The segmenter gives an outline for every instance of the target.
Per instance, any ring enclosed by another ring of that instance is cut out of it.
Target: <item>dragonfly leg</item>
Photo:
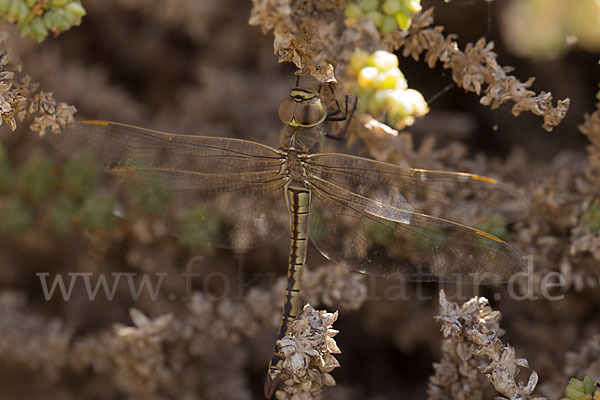
[[[341,140],[344,138],[350,123],[353,117],[356,110],[357,104],[357,100],[355,96],[354,103],[350,112],[350,114],[348,117],[348,96],[346,96],[346,105],[345,112],[343,117],[330,118],[328,117],[325,121],[346,121],[344,127],[341,132],[340,132],[335,135],[329,134],[331,133],[326,133],[326,137],[336,140]]]
[[[342,131],[334,135],[326,132],[326,137],[336,140],[342,140],[345,136],[346,132],[355,112],[357,104],[357,99],[355,96],[353,106],[348,117],[349,103],[349,95],[345,96],[345,101],[344,114],[341,116],[336,116],[342,112],[342,108],[339,103],[333,89],[332,85],[328,85],[334,99],[336,106],[336,110],[332,111],[333,112],[327,114],[325,121],[334,122],[347,121]]]
[[[331,92],[336,105],[336,110],[333,111],[327,114],[327,116],[326,120],[329,121],[336,120],[340,120],[338,119],[334,119],[330,118],[333,117],[337,115],[341,112],[341,107],[338,101],[332,86],[331,84],[328,86]],[[348,102],[347,95],[346,98],[346,112],[347,110]],[[345,116],[341,118],[343,119],[342,120],[346,118],[346,116]]]
[[[273,376],[269,373],[266,378],[264,388],[264,394],[266,399],[270,399],[273,395],[275,393],[276,389],[280,382],[280,380],[279,373]]]

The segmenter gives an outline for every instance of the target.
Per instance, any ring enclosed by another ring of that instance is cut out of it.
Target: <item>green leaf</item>
[[[586,375],[583,380],[583,386],[585,395],[586,394],[592,394],[595,388],[595,384],[594,381],[591,376]]]
[[[56,15],[55,11],[49,10],[43,14],[42,19],[43,22],[46,29],[51,30],[54,26],[54,19]]]
[[[17,0],[18,8],[16,18],[19,23],[23,23],[30,19],[33,15],[30,10],[27,6],[25,2]]]
[[[389,221],[373,217],[371,218],[363,218],[362,221],[363,229],[368,237],[376,244],[383,245],[392,235],[395,229],[394,223]]]
[[[415,228],[412,233],[416,246],[423,250],[431,252],[437,252],[445,243],[447,239],[443,229],[442,228],[430,229],[426,230],[422,228]]]
[[[600,204],[596,201],[591,204],[586,212],[580,217],[580,221],[582,224],[586,224],[589,228],[591,232],[596,233],[600,231]]]
[[[113,228],[117,219],[113,212],[115,201],[114,197],[110,195],[100,195],[98,196],[91,196],[86,199],[78,213],[79,214],[82,226],[87,229],[101,229],[107,231]]]
[[[323,221],[322,217],[318,214],[314,213],[311,217],[309,228],[310,233],[310,237],[314,239],[315,241],[319,241],[326,237],[330,234],[330,230],[328,225]]]
[[[183,227],[183,233],[181,237],[181,243],[187,246],[193,246],[199,243],[208,243],[212,241],[218,233],[221,225],[218,218],[208,213],[203,208],[199,207],[187,214]]]
[[[38,16],[31,20],[30,24],[34,32],[41,37],[45,38],[46,37],[48,33],[46,28],[41,17]]]
[[[11,6],[12,5],[11,0],[0,0],[0,13],[4,14],[7,13],[7,12]],[[1,16],[4,17],[4,15]]]
[[[584,400],[585,395],[584,392],[584,386],[583,382],[575,378],[571,378],[565,392],[570,399],[575,400]]]
[[[54,205],[48,210],[48,217],[55,231],[59,234],[65,234],[69,232],[73,225],[75,215],[77,211],[77,205],[73,199],[67,195],[63,194],[56,199]]]
[[[26,231],[29,228],[34,216],[33,210],[29,207],[19,198],[9,198],[6,203],[0,203],[0,231],[11,233],[17,233]]]
[[[12,2],[9,7],[8,10],[8,14],[9,18],[16,21],[20,9],[19,0],[12,0]]]
[[[378,6],[378,0],[358,0],[358,4],[361,8],[363,10],[366,12],[369,12],[377,10]]]
[[[65,190],[71,194],[81,197],[92,190],[96,186],[98,185],[99,179],[102,172],[96,164],[90,162],[82,154],[77,154],[69,159],[63,168],[61,175],[61,185]]]
[[[351,3],[346,7],[345,12],[346,17],[350,19],[357,20],[363,17],[364,13],[362,9],[356,4]]]
[[[65,10],[68,11],[77,17],[81,17],[85,15],[86,15],[86,11],[80,3],[76,2],[71,2],[65,6]]]
[[[8,154],[5,148],[0,144],[0,193],[8,193],[12,185],[13,179],[12,171],[8,157]]]
[[[135,207],[150,215],[160,215],[164,212],[164,208],[171,196],[171,193],[168,189],[158,186],[137,184],[133,184],[128,187],[128,192]]]
[[[396,14],[396,21],[401,29],[404,30],[408,30],[406,29],[410,28],[411,22],[411,17],[412,16],[401,13],[397,13],[399,14]]]
[[[380,32],[382,35],[386,35],[393,32],[397,29],[398,25],[395,17],[393,16],[385,15],[382,22],[380,29]]]
[[[18,191],[22,193],[33,201],[38,201],[47,195],[58,186],[58,178],[56,172],[56,167],[53,158],[46,154],[40,151],[36,151],[30,155],[26,162],[20,169],[17,185]]]
[[[508,233],[506,224],[507,225],[505,217],[501,214],[495,213],[488,218],[484,223],[478,225],[477,228],[482,231],[494,236],[500,239],[505,239]]]

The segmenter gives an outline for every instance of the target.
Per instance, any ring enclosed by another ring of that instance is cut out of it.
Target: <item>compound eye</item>
[[[285,124],[290,125],[294,117],[295,109],[297,104],[288,97],[284,99],[281,103],[279,107],[278,114],[281,121]]]
[[[308,127],[314,126],[320,124],[323,120],[325,116],[325,111],[323,105],[319,102],[313,102],[315,103],[302,104],[298,104],[295,110],[294,117],[297,124],[301,126]]]

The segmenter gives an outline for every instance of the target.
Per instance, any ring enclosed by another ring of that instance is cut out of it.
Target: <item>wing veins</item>
[[[421,218],[426,221],[434,221],[449,225],[451,227],[456,227],[473,234],[477,237],[487,240],[492,240],[498,243],[504,244],[508,246],[508,244],[500,239],[490,234],[488,234],[472,227],[445,219],[407,210],[400,210],[403,212],[411,214],[411,216],[416,216]],[[332,184],[330,184],[342,193],[348,193],[359,198],[365,199],[367,203],[373,201],[365,197]],[[401,225],[403,228],[411,224],[402,223],[381,216],[376,216],[376,217]],[[337,196],[345,207],[352,208],[346,204],[351,202],[338,195]],[[368,215],[370,213],[354,210],[364,216]],[[313,186],[325,193],[321,188],[315,186],[311,180],[311,186]],[[329,184],[329,182],[319,178],[318,179]],[[391,208],[389,205],[383,204],[384,207]],[[328,198],[334,195],[327,194]]]
[[[111,126],[126,129],[121,131],[129,135],[141,138],[145,141],[149,142],[151,140],[168,145],[173,143],[185,146],[196,146],[209,149],[225,151],[245,156],[244,158],[280,159],[278,151],[271,147],[259,143],[251,142],[239,139],[193,135],[175,134],[169,133],[137,127],[125,124],[103,121],[106,125],[91,124],[86,120],[77,126],[85,125],[91,129],[99,129],[106,132],[110,131]],[[250,143],[263,149],[274,153],[273,157],[248,153],[222,146],[218,146],[201,143],[194,143],[193,141],[203,139],[216,139],[231,143],[238,143],[244,145]],[[172,140],[171,137],[188,140]],[[99,127],[108,128],[103,129]],[[122,133],[117,135],[119,137]],[[134,146],[129,147],[134,148]]]

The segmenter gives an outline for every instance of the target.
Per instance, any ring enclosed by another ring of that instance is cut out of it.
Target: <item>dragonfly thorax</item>
[[[322,126],[316,126],[309,128],[287,125],[282,129],[281,136],[280,149],[286,151],[293,150],[305,154],[315,154],[321,152],[323,146],[325,135],[325,131]]]
[[[290,90],[290,94],[281,103],[279,109],[279,116],[281,121],[286,125],[309,128],[319,125],[324,122],[327,116],[327,109],[321,100],[318,92],[306,88],[296,87]]]
[[[306,174],[306,172],[302,161],[306,156],[299,152],[295,150],[286,151],[286,161],[287,175],[289,179],[288,183],[291,183],[296,186],[303,187],[307,187],[304,182]]]

